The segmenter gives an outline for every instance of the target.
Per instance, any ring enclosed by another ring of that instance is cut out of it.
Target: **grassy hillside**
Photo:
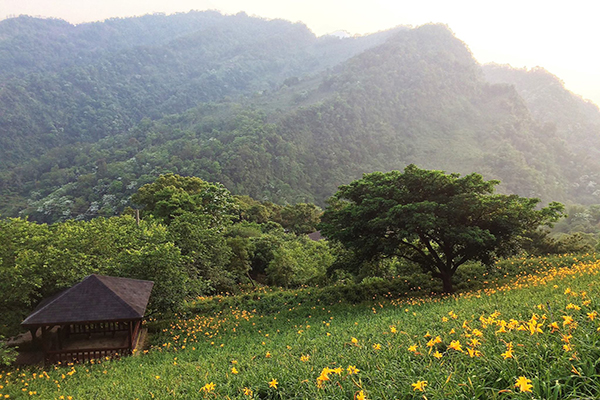
[[[154,345],[149,352],[125,359],[43,369],[8,370],[0,372],[2,384],[1,393],[9,398],[94,398],[321,398],[411,399],[415,398],[496,399],[521,398],[568,399],[598,397],[598,360],[600,353],[598,302],[600,262],[584,262],[564,267],[553,266],[540,259],[541,272],[516,278],[509,283],[445,298],[419,298],[388,299],[354,306],[342,304],[305,305],[300,302],[286,302],[275,314],[262,314],[254,309],[232,308],[210,315],[182,315],[171,320],[151,322],[149,326],[155,330]]]

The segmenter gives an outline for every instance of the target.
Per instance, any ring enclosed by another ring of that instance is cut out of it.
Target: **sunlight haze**
[[[496,2],[432,0],[415,2],[382,0],[367,1],[313,0],[174,0],[170,1],[148,0],[28,0],[0,0],[0,19],[23,15],[60,18],[76,24],[116,17],[127,17],[159,12],[168,14],[193,10],[218,10],[224,13],[233,14],[243,11],[250,15],[273,19],[278,18],[305,23],[317,36],[344,29],[352,34],[366,34],[402,25],[416,26],[430,22],[440,22],[448,25],[460,40],[464,41],[480,63],[495,62],[501,64],[509,64],[517,68],[541,66],[564,81],[567,89],[600,105],[600,56],[596,50],[596,40],[600,35],[600,28],[596,20],[600,10],[600,3],[592,1],[553,2],[541,1],[510,1]]]

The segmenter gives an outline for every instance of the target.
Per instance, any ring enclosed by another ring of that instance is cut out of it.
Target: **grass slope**
[[[407,399],[474,399],[542,398],[547,399],[598,398],[600,391],[598,376],[600,351],[598,311],[600,261],[556,267],[543,266],[544,272],[519,276],[509,283],[444,298],[408,298],[350,305],[289,304],[277,312],[263,315],[255,311],[231,307],[211,315],[191,315],[170,321],[150,322],[157,332],[153,348],[145,354],[116,360],[39,369],[9,370],[0,372],[0,393],[7,398],[81,399],[136,398],[145,399],[232,398]]]

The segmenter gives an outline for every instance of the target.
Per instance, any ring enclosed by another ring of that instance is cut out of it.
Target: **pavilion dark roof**
[[[44,301],[22,322],[22,326],[39,326],[108,321],[121,321],[143,318],[154,282],[149,281],[98,275],[93,274],[86,277],[79,283]]]

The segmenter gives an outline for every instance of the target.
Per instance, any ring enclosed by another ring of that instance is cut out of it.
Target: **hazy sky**
[[[74,23],[102,20],[107,18],[133,16],[156,12],[173,13],[194,10],[215,9],[229,14],[244,11],[249,14],[269,18],[279,18],[303,22],[318,35],[344,29],[353,34],[369,33],[400,25],[419,25],[430,22],[445,22],[469,47],[478,61],[482,63],[491,62],[506,63],[519,68],[541,66],[562,79],[570,90],[600,105],[600,53],[597,42],[600,37],[600,1],[516,0],[491,1],[487,0],[367,0],[363,1],[343,0],[0,0],[0,19],[23,14],[45,17],[58,17]]]

